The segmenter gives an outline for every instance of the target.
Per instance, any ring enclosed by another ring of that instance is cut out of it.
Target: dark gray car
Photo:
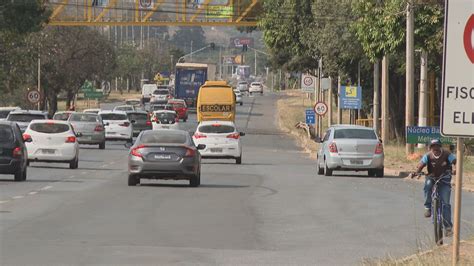
[[[200,185],[201,165],[201,157],[198,150],[204,149],[206,145],[199,145],[196,147],[188,132],[180,130],[146,130],[141,133],[134,144],[130,149],[128,164],[128,170],[129,174],[128,183],[129,186],[134,186],[140,183],[140,179],[156,179],[189,180],[191,187],[196,187]]]
[[[27,167],[28,157],[25,142],[31,142],[31,138],[24,140],[22,134],[18,125],[14,122],[4,121],[0,121],[0,174],[14,174],[14,181],[25,181],[27,176]]]
[[[127,112],[127,115],[130,121],[132,121],[133,129],[133,135],[134,137],[138,136],[141,131],[148,130],[152,129],[152,124],[147,112],[143,111],[134,111],[132,112]]]

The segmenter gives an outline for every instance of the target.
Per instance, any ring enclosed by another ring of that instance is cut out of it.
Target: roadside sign
[[[361,109],[362,103],[362,87],[354,86],[341,86],[340,95],[341,109]]]
[[[310,109],[307,109],[305,110],[306,124],[315,124],[315,114],[314,110]]]
[[[301,82],[301,86],[302,92],[309,93],[314,93],[315,91],[316,78],[314,76],[307,74],[302,74]]]
[[[82,86],[81,86],[80,90],[83,92],[90,91],[94,91],[94,88],[91,82],[87,80],[86,80]]]
[[[152,0],[141,0],[139,1],[140,3],[140,8],[149,9],[153,8],[153,4]]]
[[[454,142],[453,138],[445,137],[441,136],[439,127],[425,127],[411,126],[407,126],[406,129],[407,143],[412,144],[429,144],[431,140],[436,139],[440,139],[443,144],[453,144]]]
[[[327,105],[323,102],[317,102],[314,107],[314,110],[316,114],[320,116],[324,116],[327,113],[328,109]]]
[[[230,46],[232,46],[238,48],[242,48],[244,44],[245,45],[252,47],[254,46],[254,38],[250,37],[233,37],[231,38],[230,39]]]
[[[441,110],[441,133],[445,136],[470,137],[474,137],[474,80],[473,76],[474,70],[474,6],[472,0],[462,0],[452,1],[446,1],[445,40],[444,51],[442,101]]]
[[[42,97],[41,93],[37,90],[35,89],[28,91],[26,97],[27,95],[27,99],[31,104],[35,104],[39,103]]]
[[[331,79],[329,78],[322,78],[321,81],[321,86],[322,90],[329,90],[331,87]]]
[[[85,99],[86,98],[93,99],[99,99],[103,97],[104,96],[103,92],[99,91],[88,91],[84,92],[84,94]]]

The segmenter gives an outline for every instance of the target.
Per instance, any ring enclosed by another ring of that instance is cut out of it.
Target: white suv
[[[254,82],[250,84],[249,92],[250,94],[254,93],[258,93],[263,94],[263,87],[262,83],[258,82]]]
[[[206,145],[206,149],[200,151],[202,158],[221,159],[235,159],[237,164],[241,164],[242,160],[242,146],[240,137],[246,134],[242,132],[238,132],[234,123],[230,121],[203,121],[198,126],[193,138],[195,145],[203,144]]]

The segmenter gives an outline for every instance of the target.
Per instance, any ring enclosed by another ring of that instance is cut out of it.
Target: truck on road
[[[194,63],[177,63],[176,65],[175,86],[175,90],[174,94],[175,98],[185,100],[188,107],[195,107],[200,87],[208,80],[214,80],[216,72],[216,65],[212,64]]]

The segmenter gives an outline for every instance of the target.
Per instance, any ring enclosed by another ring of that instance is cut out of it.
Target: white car
[[[151,117],[152,125],[153,130],[164,129],[170,129],[179,130],[179,120],[177,115],[175,111],[169,110],[159,110],[153,112]]]
[[[195,145],[203,144],[206,145],[206,149],[200,151],[202,158],[221,159],[235,159],[237,164],[241,164],[242,160],[242,146],[240,137],[246,134],[242,132],[238,132],[234,123],[230,121],[203,121],[198,126],[193,138]]]
[[[250,84],[249,93],[258,93],[263,94],[263,87],[262,83],[258,82],[253,82]]]
[[[6,119],[10,112],[15,111],[21,110],[21,108],[19,107],[0,107],[0,121],[5,120],[6,120]]]
[[[132,121],[129,120],[126,112],[120,111],[102,111],[98,113],[104,123],[105,129],[105,134],[106,140],[125,140],[129,142],[133,142],[133,130]]]
[[[83,110],[83,113],[90,113],[97,114],[102,110],[98,108],[90,108],[92,109],[87,109]]]
[[[236,103],[240,104],[242,107],[243,103],[242,94],[240,90],[236,89],[233,90],[236,97]]]
[[[172,98],[169,90],[165,88],[154,90],[151,96],[150,102],[153,103],[167,103],[169,99],[171,99]]]
[[[118,111],[129,112],[136,111],[134,106],[130,105],[120,105],[122,106],[118,106],[114,107],[113,111]]]
[[[26,143],[29,162],[50,162],[57,163],[59,162],[68,163],[70,169],[77,169],[79,161],[79,146],[76,135],[70,123],[66,121],[52,120],[33,120],[31,122],[23,135],[24,138],[31,138],[32,141]]]

